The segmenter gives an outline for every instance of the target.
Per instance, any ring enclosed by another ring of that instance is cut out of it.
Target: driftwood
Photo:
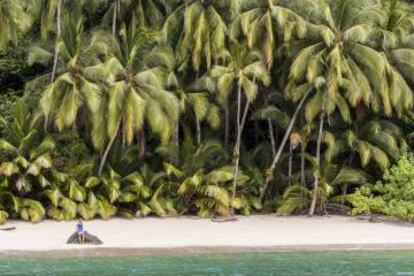
[[[230,216],[228,217],[213,217],[211,220],[211,221],[221,223],[228,222],[237,221],[239,220],[235,217]]]
[[[104,243],[97,237],[85,231],[84,233],[85,239],[85,244],[87,244],[100,245]],[[75,232],[69,237],[66,243],[69,244],[80,244],[77,232]]]
[[[9,227],[7,228],[0,228],[1,231],[7,231],[14,230],[17,228],[15,227]]]

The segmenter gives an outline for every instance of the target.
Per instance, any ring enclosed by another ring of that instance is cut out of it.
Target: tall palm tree
[[[220,125],[219,110],[218,106],[209,99],[209,96],[214,95],[215,85],[214,81],[208,76],[203,76],[199,78],[191,79],[184,81],[184,77],[176,61],[174,50],[170,47],[164,46],[154,47],[148,57],[148,63],[152,66],[161,66],[165,68],[167,76],[166,88],[175,93],[179,101],[180,112],[190,116],[183,116],[183,118],[194,117],[196,128],[196,138],[199,145],[201,142],[201,123],[204,121],[208,123],[212,129],[217,129]],[[178,143],[179,122],[178,122],[174,136],[175,142]]]
[[[10,41],[17,41],[19,35],[26,33],[33,25],[37,18],[38,14],[40,10],[39,1],[9,0],[4,0],[0,2],[0,49],[5,48]]]
[[[369,107],[376,112],[382,112],[389,117],[395,111],[400,114],[409,109],[413,103],[412,93],[405,81],[392,67],[386,56],[370,44],[370,39],[377,29],[373,26],[376,18],[370,11],[372,6],[368,1],[339,0],[335,1],[304,1],[306,2],[292,1],[292,9],[309,19],[307,35],[304,40],[307,45],[297,53],[291,66],[288,90],[305,84],[314,82],[317,76],[324,76],[329,84],[329,97],[327,101],[326,110],[328,114],[337,108],[347,122],[350,118],[345,116],[349,111],[349,105],[355,108],[358,104]],[[306,110],[306,118],[310,122],[320,111],[321,94],[317,94],[308,104]],[[401,93],[395,93],[396,89]]]
[[[227,35],[227,25],[223,14],[225,3],[215,0],[194,0],[192,1],[182,1],[180,5],[167,17],[164,24],[163,31],[164,41],[174,46],[180,64],[185,63],[192,64],[194,70],[199,73],[201,66],[205,64],[205,68],[210,68],[214,60],[224,48]]]
[[[238,37],[241,33],[245,36],[250,49],[260,48],[263,54],[263,59],[269,70],[272,67],[278,47],[296,37],[300,38],[304,36],[306,31],[306,27],[305,20],[296,14],[287,7],[281,5],[280,1],[268,0],[264,1],[260,0],[246,1],[241,0],[239,5],[241,12],[232,23],[231,30],[231,36]]]
[[[242,135],[250,105],[255,99],[257,95],[259,86],[259,82],[266,86],[270,86],[270,76],[264,64],[260,59],[260,54],[249,50],[247,45],[234,41],[229,51],[223,51],[223,58],[227,61],[225,66],[214,65],[211,73],[213,77],[217,79],[217,83],[220,101],[222,103],[226,102],[232,91],[236,88],[237,92],[237,119],[236,123],[237,129],[236,139],[234,151],[234,174],[232,192],[232,200],[236,195],[237,182],[239,170],[240,151]],[[242,112],[242,91],[245,97],[245,105]]]
[[[179,116],[178,101],[174,94],[165,90],[165,77],[161,67],[149,67],[146,62],[146,58],[155,42],[156,34],[138,29],[133,20],[128,27],[122,25],[119,39],[110,35],[100,32],[94,35],[94,45],[102,45],[102,43],[109,42],[107,61],[99,67],[108,73],[108,111],[106,119],[108,123],[107,134],[111,138],[103,154],[99,170],[101,173],[110,150],[118,134],[121,133],[127,144],[132,143],[135,133],[143,128],[145,120],[150,129],[161,137],[162,144],[168,142],[173,132]]]
[[[76,127],[76,120],[81,109],[89,113],[92,120],[99,120],[97,113],[100,103],[101,87],[95,84],[90,80],[94,77],[90,73],[96,60],[95,57],[96,51],[92,48],[88,47],[84,34],[82,21],[80,20],[75,23],[67,17],[59,39],[58,46],[62,61],[58,65],[57,71],[58,75],[54,82],[49,85],[45,88],[40,101],[41,108],[45,117],[54,117],[56,126],[60,130],[70,126]],[[29,55],[29,61],[32,63],[38,63],[49,64],[54,57],[52,52],[37,46],[31,48]],[[34,85],[42,85],[45,78],[51,74],[47,74],[32,81]],[[98,139],[94,139],[94,143],[97,148],[102,148],[102,142]],[[97,122],[94,126],[94,132],[101,127]]]

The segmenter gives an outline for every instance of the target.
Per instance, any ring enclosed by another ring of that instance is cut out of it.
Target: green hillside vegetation
[[[0,224],[14,217],[36,222],[46,218],[61,220],[122,217],[197,215],[201,217],[244,215],[255,213],[299,214],[354,213],[381,213],[409,220],[414,218],[412,190],[414,160],[410,152],[413,145],[414,95],[414,15],[411,3],[391,0],[78,0],[0,0]]]

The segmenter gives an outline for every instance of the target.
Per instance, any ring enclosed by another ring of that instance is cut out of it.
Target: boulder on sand
[[[85,237],[85,244],[100,245],[104,243],[97,237],[85,231],[84,233]],[[66,243],[69,244],[80,244],[77,232],[75,232],[69,237]]]

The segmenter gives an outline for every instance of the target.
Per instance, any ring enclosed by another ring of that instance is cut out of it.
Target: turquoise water
[[[289,275],[297,276],[308,275],[323,276],[328,275],[343,276],[359,275],[363,276],[400,275],[414,275],[414,251],[348,251],[344,252],[319,252],[297,253],[254,253],[238,254],[184,255],[135,256],[127,257],[123,256],[93,257],[73,257],[69,258],[53,257],[40,257],[36,258],[24,257],[0,257],[0,275],[86,275],[90,276],[97,275],[101,276],[132,275],[272,275],[280,276]]]

